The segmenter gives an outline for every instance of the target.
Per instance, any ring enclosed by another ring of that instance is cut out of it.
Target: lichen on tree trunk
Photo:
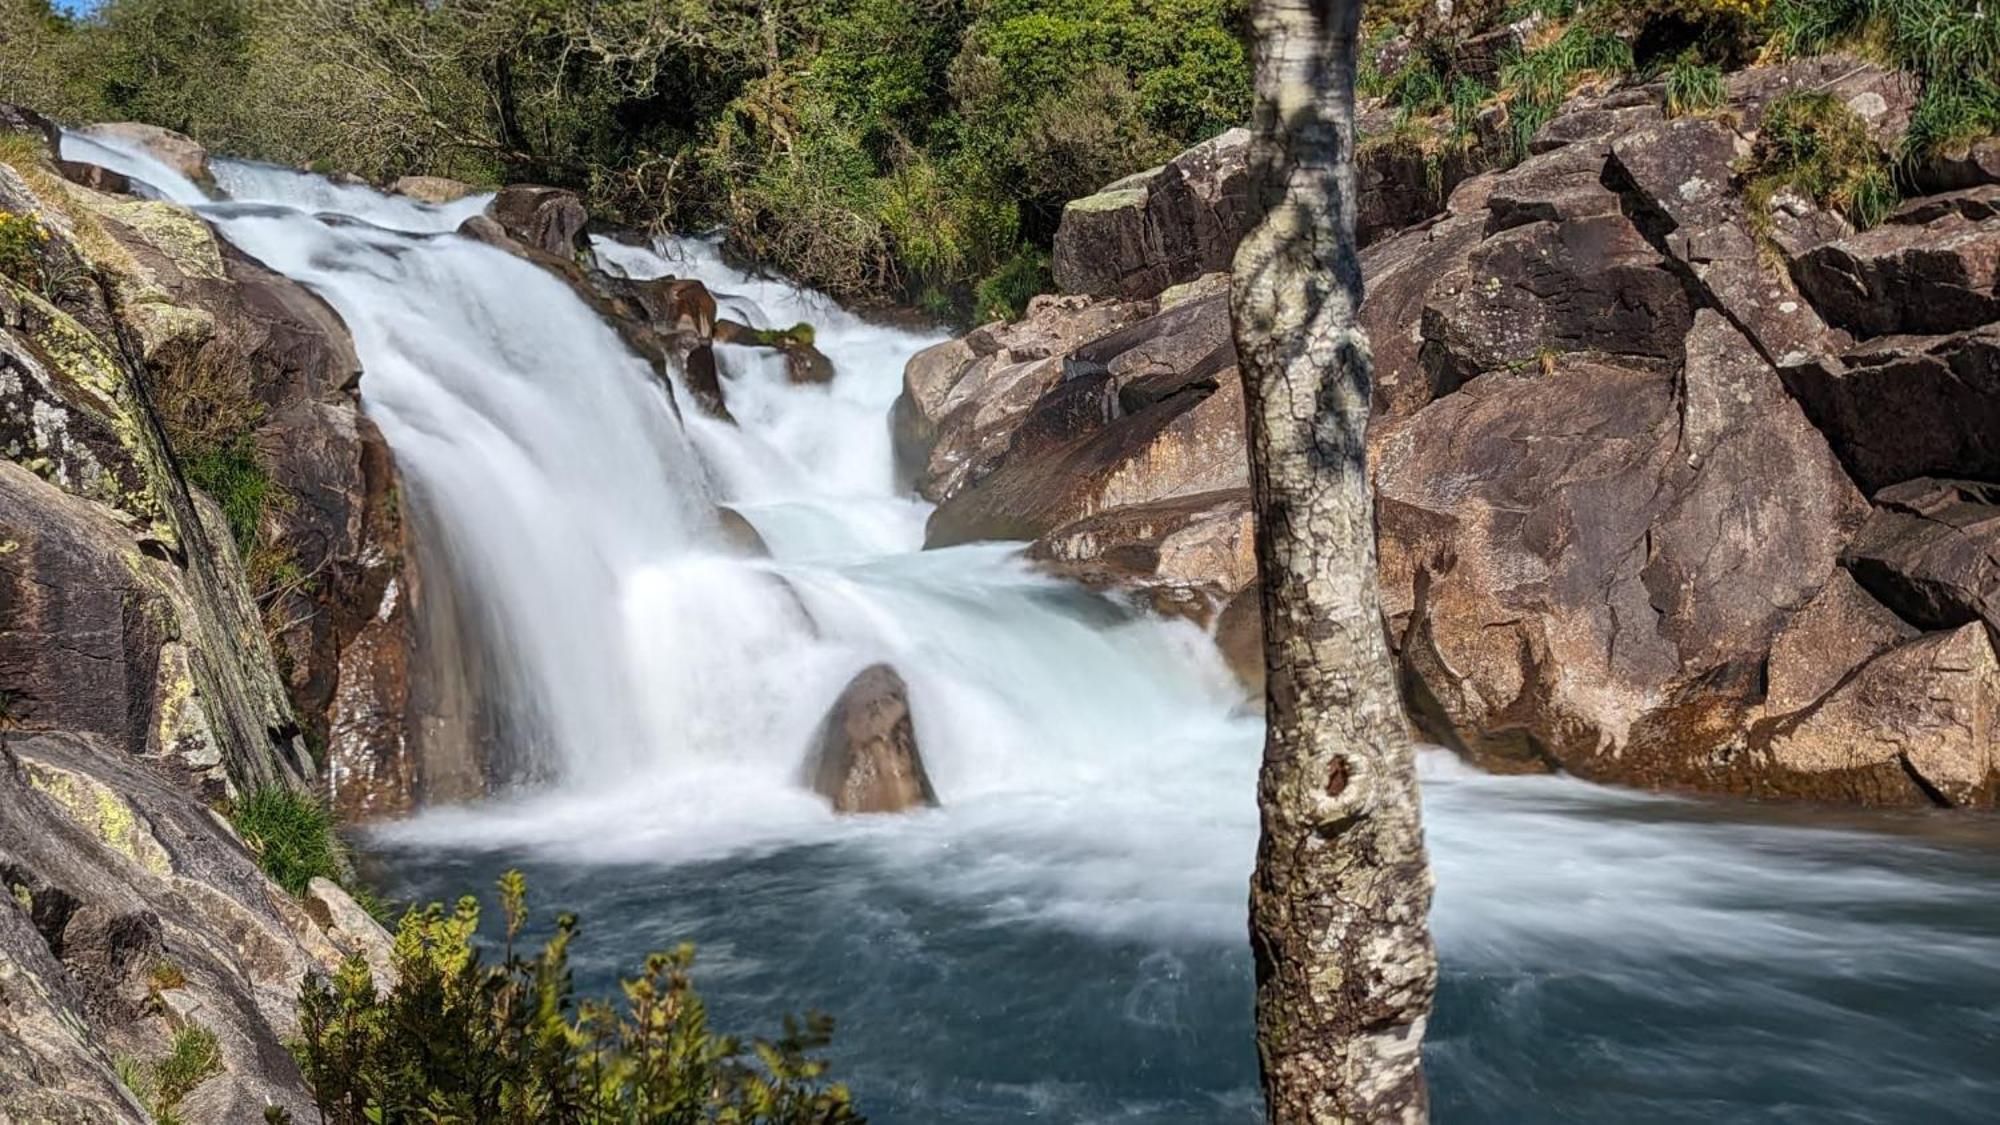
[[[1414,758],[1381,619],[1372,502],[1365,463],[1372,369],[1368,342],[1356,319],[1362,280],[1354,241],[1353,82],[1358,0],[1258,0],[1254,7],[1256,104],[1251,159],[1253,203],[1264,217],[1240,247],[1234,265],[1232,312],[1246,394],[1266,638],[1268,734],[1259,785],[1261,836],[1251,891],[1251,932],[1257,979],[1257,1030],[1269,1119],[1275,1123],[1422,1122],[1428,1117],[1420,1048],[1437,976],[1427,919],[1433,885],[1422,838]]]

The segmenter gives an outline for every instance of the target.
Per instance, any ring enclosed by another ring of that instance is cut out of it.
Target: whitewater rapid
[[[703,239],[595,246],[605,266],[635,277],[694,276],[717,293],[724,315],[763,327],[809,322],[837,373],[830,386],[792,386],[774,356],[724,345],[717,352],[734,426],[669,406],[667,389],[564,286],[537,268],[451,232],[485,200],[435,208],[285,170],[219,162],[220,203],[136,153],[71,137],[64,154],[121,169],[202,210],[232,242],[324,295],[351,327],[363,362],[362,400],[394,449],[424,537],[442,551],[460,604],[476,608],[488,683],[516,749],[542,766],[536,785],[373,830],[393,890],[448,899],[523,864],[546,901],[584,913],[583,980],[602,989],[646,951],[687,938],[703,945],[704,980],[723,1015],[756,1021],[785,1006],[824,1006],[845,1021],[836,1059],[876,1121],[1257,1121],[1244,925],[1261,724],[1242,710],[1211,645],[1190,625],[1150,619],[1032,572],[1005,543],[922,552],[923,506],[895,482],[886,418],[908,356],[941,337],[867,322],[813,294],[733,268]],[[1435,752],[1424,759],[1426,828],[1439,880],[1435,922],[1446,973],[1429,1049],[1441,1121],[1978,1121],[2000,1091],[2000,843],[1986,822],[1762,811],[1600,789],[1564,778],[1490,778]],[[801,785],[800,768],[824,709],[856,670],[881,659],[909,680],[917,735],[943,807],[903,817],[838,819]],[[770,547],[769,558],[744,553],[721,531],[718,504],[740,511]]]

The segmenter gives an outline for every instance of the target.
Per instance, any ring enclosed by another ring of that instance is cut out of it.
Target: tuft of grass
[[[214,1033],[197,1024],[188,1024],[175,1032],[167,1054],[153,1064],[154,1110],[156,1117],[171,1111],[199,1084],[222,1070],[222,1058]]]
[[[1722,72],[1719,66],[1702,62],[1695,58],[1685,56],[1668,67],[1664,75],[1665,95],[1665,112],[1670,118],[1713,111],[1726,106],[1727,96]]]
[[[237,801],[229,812],[231,820],[263,870],[291,895],[302,895],[313,878],[322,877],[344,883],[350,870],[345,849],[335,832],[331,811],[314,796],[278,785],[255,790]]]
[[[1900,200],[1891,165],[1869,135],[1866,125],[1836,95],[1803,91],[1781,97],[1769,107],[1746,171],[1748,182],[1746,193],[1754,223],[1768,223],[1769,202],[1774,192],[1787,187],[1823,206],[1838,210],[1860,229],[1881,223]]]
[[[179,989],[185,987],[187,982],[185,974],[179,965],[171,961],[162,960],[154,964],[149,976],[150,987],[156,992]]]
[[[1796,57],[1845,48],[1906,70],[1920,81],[1922,92],[1900,155],[1912,160],[1960,150],[1977,139],[2000,134],[2000,4],[1970,0],[1774,0],[1769,17],[1770,41],[1781,53]]]
[[[1633,70],[1634,60],[1630,45],[1610,32],[1580,20],[1542,47],[1519,54],[1502,66],[1502,97],[1507,106],[1510,133],[1517,158],[1525,156],[1533,136],[1550,120],[1573,91],[1589,78],[1616,78]]]
[[[175,1031],[166,1054],[148,1063],[132,1056],[120,1055],[114,1058],[114,1070],[119,1080],[149,1111],[158,1125],[180,1125],[182,1120],[177,1111],[181,1102],[199,1085],[223,1069],[219,1045],[213,1031],[191,1022]]]

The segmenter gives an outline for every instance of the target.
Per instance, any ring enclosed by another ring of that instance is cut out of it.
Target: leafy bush
[[[302,895],[313,878],[324,877],[337,882],[347,882],[350,869],[345,849],[335,833],[331,811],[314,796],[282,786],[271,786],[254,790],[236,801],[229,811],[230,819],[264,871],[277,883],[292,895]]]
[[[1025,311],[1028,303],[1032,298],[1052,288],[1049,256],[1033,248],[1023,247],[979,283],[975,295],[975,317],[981,321],[1018,319]]]
[[[1839,210],[1862,229],[1877,224],[1894,208],[1899,198],[1889,162],[1870,136],[1866,125],[1835,94],[1799,92],[1777,99],[1768,109],[1746,172],[1749,177],[1747,193],[1755,220],[1768,221],[1768,203],[1774,192],[1787,187],[1819,203]]]
[[[824,1082],[825,1064],[809,1054],[828,1044],[832,1022],[822,1016],[786,1021],[783,1036],[749,1044],[713,1032],[690,979],[691,947],[651,955],[639,975],[622,983],[623,1004],[577,999],[567,956],[578,922],[565,914],[537,956],[515,950],[527,918],[525,881],[512,871],[499,881],[506,936],[498,963],[487,963],[474,940],[481,914],[477,901],[466,897],[448,914],[439,903],[403,917],[393,952],[400,982],[385,994],[377,990],[364,963],[352,959],[330,980],[310,977],[302,988],[297,1056],[323,1118],[330,1125],[446,1120],[508,1125],[606,1125],[617,1123],[783,1125],[862,1125],[844,1087]]]

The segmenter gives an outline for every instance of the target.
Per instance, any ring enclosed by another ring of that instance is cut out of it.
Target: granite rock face
[[[1738,171],[1772,102],[1794,90],[1833,91],[1889,153],[1909,124],[1916,92],[1899,75],[1848,57],[1742,70],[1728,79],[1729,115],[1664,117],[1656,88],[1586,90],[1534,136],[1526,160],[1500,171],[1464,170],[1433,204],[1409,206],[1363,248],[1377,418],[1370,438],[1387,627],[1417,728],[1492,769],[1564,771],[1647,786],[1876,804],[1982,806],[1994,803],[1992,642],[1999,636],[2000,300],[1995,271],[2000,196],[1973,154],[1947,170],[1954,179],[1867,232],[1787,191],[1754,216]],[[1068,288],[1097,296],[1044,300],[1023,324],[989,326],[913,360],[898,409],[898,442],[921,493],[938,502],[929,542],[1022,538],[1040,565],[1154,610],[1204,621],[1251,691],[1262,672],[1239,387],[1223,304],[1129,307],[1187,269],[1143,237],[1156,171],[1123,181],[1067,218]],[[1018,361],[1004,349],[1016,338],[1042,345]]]

